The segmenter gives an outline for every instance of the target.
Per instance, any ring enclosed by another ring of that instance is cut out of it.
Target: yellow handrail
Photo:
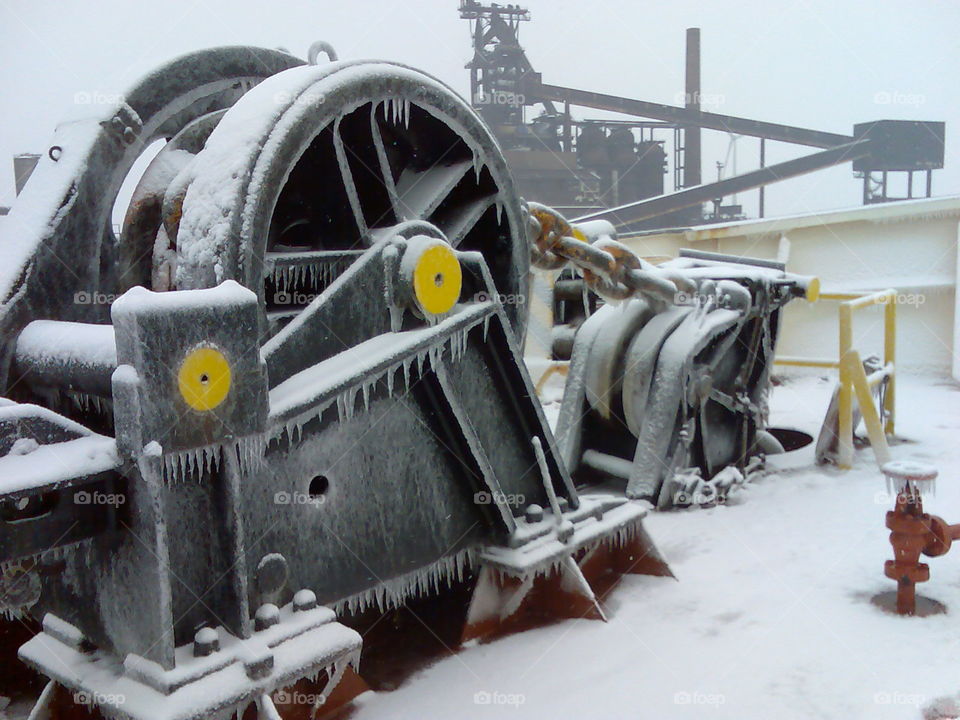
[[[569,361],[553,361],[545,370],[535,385],[535,391],[537,395],[539,395],[551,375],[555,373],[564,375],[567,374],[569,367]]]
[[[885,436],[895,433],[895,361],[896,339],[896,290],[888,289],[883,291],[868,293],[821,293],[820,300],[839,301],[839,361],[790,357],[775,358],[775,363],[784,365],[814,367],[835,367],[839,369],[838,417],[838,465],[846,470],[852,466],[854,449],[853,442],[853,400],[856,396],[878,464],[890,459]],[[884,369],[867,377],[859,354],[853,347],[853,311],[878,304],[885,305],[884,340]],[[881,424],[881,414],[873,404],[870,387],[887,377],[888,384],[883,400],[883,415],[886,421]]]

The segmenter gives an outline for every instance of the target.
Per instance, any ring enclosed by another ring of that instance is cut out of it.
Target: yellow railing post
[[[849,356],[852,349],[852,306],[846,302],[842,302],[839,308],[839,383],[838,406],[838,464],[843,470],[852,467],[854,453],[853,440],[853,387],[849,361]]]
[[[884,399],[884,412],[886,417],[884,430],[887,435],[895,435],[895,387],[896,375],[895,370],[896,333],[896,295],[888,298],[885,309],[884,348],[884,365],[894,367],[894,371],[890,373]]]
[[[887,442],[879,412],[873,401],[869,384],[859,353],[852,349],[845,357],[845,367],[847,376],[855,392],[867,431],[871,446],[878,464],[882,467],[890,458]]]
[[[869,293],[846,292],[820,294],[820,300],[839,301],[839,358],[837,363],[823,359],[788,357],[774,359],[779,364],[813,367],[837,367],[839,371],[837,461],[840,468],[849,469],[852,465],[854,455],[853,434],[853,402],[857,400],[878,459],[888,456],[886,435],[893,435],[895,430],[895,360],[896,338],[896,290],[890,289],[884,291]],[[853,311],[877,304],[884,304],[884,369],[867,377],[858,353],[853,349]],[[888,383],[882,409],[885,420],[881,426],[879,409],[874,406],[868,388],[885,379]]]

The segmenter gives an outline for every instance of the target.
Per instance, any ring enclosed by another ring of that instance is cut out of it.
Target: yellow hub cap
[[[178,374],[178,384],[181,395],[186,403],[192,408],[199,411],[209,411],[220,405],[228,395],[231,385],[231,371],[226,358],[221,352],[211,347],[201,347],[189,353],[183,361]]]
[[[448,312],[459,299],[462,282],[462,270],[456,257],[450,246],[438,244],[428,247],[417,260],[413,275],[413,281],[416,298],[422,309],[432,315],[439,315]]]

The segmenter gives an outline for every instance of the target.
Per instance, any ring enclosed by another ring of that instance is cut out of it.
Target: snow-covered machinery
[[[680,477],[709,483],[776,443],[763,433],[764,396],[780,307],[810,284],[775,267],[691,255],[659,268],[642,262],[602,228],[592,238],[548,209],[518,198],[498,146],[475,112],[445,85],[411,68],[386,62],[338,62],[329,47],[317,45],[308,64],[284,52],[242,47],[196,52],[157,70],[101,115],[64,124],[2,226],[0,278],[0,611],[42,619],[42,630],[19,649],[21,659],[52,679],[40,699],[37,717],[71,717],[69,706],[89,703],[105,716],[141,720],[222,718],[250,711],[262,718],[318,716],[362,685],[355,666],[370,646],[356,630],[366,609],[395,607],[456,585],[467,600],[448,606],[460,641],[520,628],[544,614],[603,617],[593,589],[626,572],[670,573],[642,527],[646,497],[663,506]],[[574,262],[590,286],[612,301],[579,328],[571,374],[555,443],[521,358],[531,253],[541,267]],[[130,199],[119,234],[110,216],[124,181],[147,151],[154,153]],[[606,493],[593,486],[613,478],[628,482]]]
[[[531,203],[534,265],[547,269],[574,264],[589,290],[610,301],[580,324],[574,335],[568,378],[556,430],[562,457],[578,485],[611,484],[629,497],[649,500],[658,507],[714,504],[762,464],[763,455],[785,451],[775,436],[766,430],[766,401],[781,308],[796,296],[815,300],[819,293],[819,280],[787,273],[782,263],[682,249],[679,258],[653,267],[616,241],[611,224],[600,220],[576,226],[551,209]]]
[[[147,719],[308,716],[325,713],[352,680],[364,643],[349,621],[371,605],[388,608],[455,583],[473,583],[472,600],[460,609],[464,638],[483,637],[520,624],[541,610],[603,616],[587,580],[612,572],[668,572],[643,529],[644,506],[614,494],[578,493],[557,449],[520,356],[529,265],[528,222],[496,143],[471,108],[440,82],[407,67],[383,62],[307,63],[283,52],[242,47],[196,52],[157,70],[97,117],[64,123],[2,227],[0,389],[0,602],[5,613],[42,619],[42,630],[18,650],[22,660],[52,679],[39,700],[37,717],[72,717],[69,706],[88,704],[107,717]],[[165,140],[134,191],[119,234],[110,225],[115,198],[137,158]],[[278,699],[277,690],[292,687],[317,691],[284,696],[299,710]]]

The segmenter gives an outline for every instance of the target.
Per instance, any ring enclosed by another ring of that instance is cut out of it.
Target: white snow
[[[333,403],[337,402],[338,416],[342,419],[353,417],[358,392],[362,393],[365,406],[369,403],[370,387],[385,377],[391,396],[396,382],[394,375],[402,369],[405,390],[410,388],[410,367],[416,362],[421,373],[428,358],[435,367],[441,355],[449,350],[449,359],[456,363],[466,350],[467,336],[474,327],[484,323],[484,338],[491,313],[491,303],[480,303],[455,309],[449,316],[436,325],[414,330],[379,335],[305,369],[280,383],[270,391],[270,412],[272,421],[284,423],[290,436],[307,421],[318,416]],[[367,377],[358,385],[356,378],[361,374]],[[269,342],[264,349],[264,354],[269,354],[271,346]]]
[[[139,286],[132,288],[115,300],[111,307],[111,315],[115,322],[118,315],[148,312],[159,313],[200,308],[227,308],[257,303],[256,294],[233,280],[226,280],[215,287],[179,292],[155,292]]]
[[[85,323],[43,320],[37,320],[28,324],[17,338],[17,354],[31,357],[35,359],[67,366],[79,364],[95,368],[113,368],[117,365],[115,333],[112,325],[94,325]]]
[[[120,462],[114,439],[98,435],[90,435],[63,442],[40,446],[26,454],[9,454],[0,458],[0,492],[11,493],[63,482],[79,476],[95,474],[116,468]]]
[[[644,524],[678,579],[628,575],[604,602],[609,622],[575,620],[466,648],[413,676],[395,692],[362,695],[354,720],[413,720],[427,717],[544,719],[575,718],[654,720],[718,718],[776,720],[921,718],[923,709],[936,703],[949,708],[960,688],[955,657],[960,640],[955,617],[905,618],[884,614],[870,603],[871,595],[895,587],[883,574],[883,562],[892,556],[883,516],[894,505],[869,449],[863,449],[849,472],[813,467],[809,462],[765,477],[741,491],[733,504],[712,509],[651,513]],[[905,376],[898,378],[898,433],[912,441],[891,446],[893,458],[925,461],[940,469],[938,492],[924,507],[951,522],[960,520],[960,387],[929,377]],[[828,402],[831,382],[808,376],[774,388],[771,399],[772,425],[798,428],[815,435]],[[952,613],[960,612],[959,551],[929,560],[932,578],[919,592],[944,602]]]

